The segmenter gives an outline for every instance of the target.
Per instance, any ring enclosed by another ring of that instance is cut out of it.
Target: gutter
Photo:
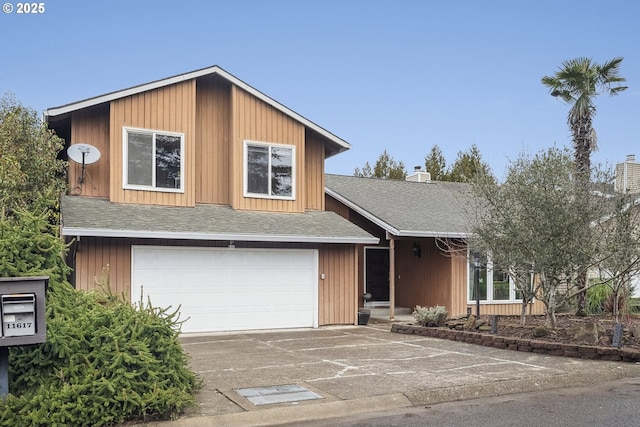
[[[320,236],[286,235],[267,235],[245,234],[217,233],[164,232],[160,231],[121,230],[107,229],[99,229],[68,227],[62,227],[61,235],[66,236],[76,236],[79,240],[80,236],[89,237],[134,238],[170,239],[169,240],[179,239],[196,240],[222,240],[245,241],[296,243],[361,244],[378,244],[380,239],[373,237],[342,237]]]

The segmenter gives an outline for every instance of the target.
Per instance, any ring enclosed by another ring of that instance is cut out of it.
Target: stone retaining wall
[[[455,330],[447,328],[427,327],[412,325],[392,324],[391,332],[445,339],[487,346],[497,348],[551,355],[587,359],[632,362],[640,362],[640,350],[625,348],[589,346],[559,343],[537,340],[510,337],[474,332]]]

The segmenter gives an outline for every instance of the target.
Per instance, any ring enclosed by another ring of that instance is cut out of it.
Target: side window
[[[130,189],[179,192],[183,192],[184,160],[184,134],[128,128],[123,128],[123,177],[124,187]]]
[[[294,174],[295,168],[295,147],[291,146],[249,141],[245,141],[244,194],[248,197],[257,197],[295,200],[295,191],[294,186],[295,178]]]
[[[510,276],[509,270],[501,269],[494,266],[490,257],[483,255],[469,252],[468,257],[469,261],[468,266],[468,302],[476,301],[476,288],[475,284],[476,262],[478,263],[477,271],[479,277],[477,293],[481,302],[492,303],[514,303],[521,302],[522,296],[522,292],[517,290],[514,282]]]

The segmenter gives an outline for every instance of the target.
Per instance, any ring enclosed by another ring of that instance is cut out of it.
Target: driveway
[[[343,416],[357,412],[433,404],[442,402],[577,385],[585,385],[618,378],[640,376],[640,366],[630,363],[583,360],[510,351],[432,338],[391,333],[389,323],[372,323],[368,326],[324,327],[317,329],[235,333],[220,333],[204,336],[183,336],[184,349],[190,354],[192,367],[204,380],[204,389],[196,396],[201,407],[174,421],[151,424],[166,426],[243,426],[272,425],[313,419]]]

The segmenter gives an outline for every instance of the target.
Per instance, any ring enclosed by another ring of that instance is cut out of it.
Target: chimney
[[[414,173],[406,177],[406,181],[417,182],[430,182],[431,180],[431,176],[429,172],[425,172],[423,171],[421,166],[415,166],[414,169]]]

